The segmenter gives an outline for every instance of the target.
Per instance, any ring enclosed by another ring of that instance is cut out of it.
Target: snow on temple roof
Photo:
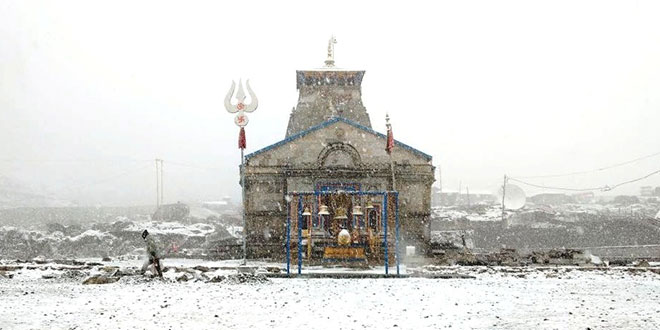
[[[257,155],[298,139],[310,133],[323,128],[340,121],[377,136],[386,140],[387,136],[372,129],[364,126],[342,117],[334,117],[320,124],[290,136],[278,142],[253,152],[245,156],[246,161]],[[401,147],[425,158],[431,162],[432,156],[412,147],[400,142],[395,139],[395,145]]]

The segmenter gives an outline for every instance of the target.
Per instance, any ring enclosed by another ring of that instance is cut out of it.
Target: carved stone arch
[[[328,144],[321,152],[318,157],[318,167],[357,167],[361,166],[361,158],[357,150],[350,144],[338,142]]]

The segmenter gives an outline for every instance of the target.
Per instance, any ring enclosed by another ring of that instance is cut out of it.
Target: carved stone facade
[[[298,88],[300,92],[298,106],[292,111],[285,139],[246,156],[245,169],[246,225],[248,258],[281,258],[285,250],[287,207],[286,195],[292,192],[312,192],[323,186],[352,186],[364,191],[386,191],[392,189],[392,172],[389,155],[385,152],[386,136],[371,129],[369,117],[361,101],[361,83],[365,71],[346,71],[331,69],[320,69],[309,71],[298,71]],[[431,201],[431,187],[434,180],[434,169],[431,156],[395,140],[394,149],[391,156],[394,166],[396,189],[399,193],[399,216],[401,227],[402,246],[414,245],[423,253],[429,241],[429,224]]]

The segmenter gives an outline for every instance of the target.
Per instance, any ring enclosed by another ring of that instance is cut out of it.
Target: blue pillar
[[[298,198],[298,252],[298,274],[301,274],[302,262],[302,215],[303,211],[302,202],[302,195],[299,195]]]
[[[287,216],[286,237],[286,258],[287,274],[290,274],[290,221],[291,223],[290,214],[290,206],[291,206],[290,202],[287,202],[287,209],[286,207],[287,212]]]
[[[395,211],[396,239],[395,251],[396,265],[396,269],[397,275],[400,275],[400,257],[399,253],[400,253],[399,248],[400,234],[399,229],[400,225],[399,224],[399,213],[398,196],[398,192],[395,192],[394,198],[395,200]]]
[[[387,219],[387,193],[383,193],[383,204],[382,215],[384,231],[384,243],[385,271],[386,276],[389,272],[388,247]]]

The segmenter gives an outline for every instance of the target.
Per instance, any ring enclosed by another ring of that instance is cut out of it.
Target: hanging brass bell
[[[328,206],[324,205],[321,205],[319,210],[318,215],[328,215],[330,214],[328,210]]]

